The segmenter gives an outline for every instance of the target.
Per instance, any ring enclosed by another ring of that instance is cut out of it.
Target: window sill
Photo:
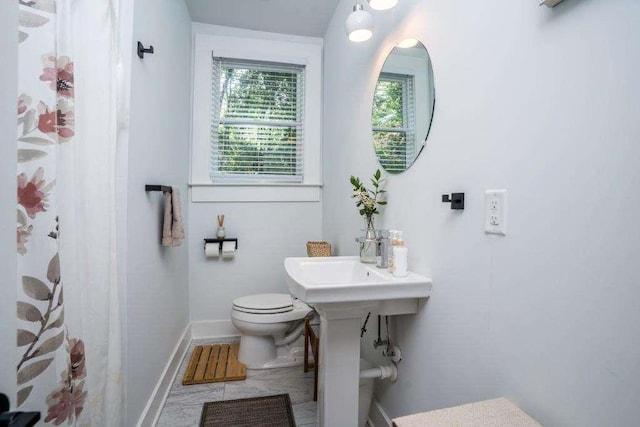
[[[191,202],[197,203],[218,202],[320,202],[321,184],[254,184],[250,185],[244,184],[190,184],[191,190]]]

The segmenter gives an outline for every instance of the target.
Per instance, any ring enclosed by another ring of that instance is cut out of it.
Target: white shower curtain
[[[119,49],[117,44],[118,2],[114,0],[20,0],[20,25],[18,106],[17,253],[18,262],[17,401],[19,410],[40,410],[45,424],[122,426],[123,389],[120,316],[116,268],[116,152],[119,116],[117,110]]]

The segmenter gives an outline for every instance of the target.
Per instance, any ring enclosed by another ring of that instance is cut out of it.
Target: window
[[[374,147],[380,162],[386,171],[398,173],[404,171],[415,160],[416,142],[416,137],[414,87],[414,76],[390,73],[381,73],[374,94],[374,103],[372,119]]]
[[[305,68],[301,65],[212,57],[212,113],[211,136],[211,179],[213,183],[280,183],[284,182],[299,183],[303,181],[304,99]]]
[[[322,39],[307,37],[262,33],[240,30],[232,30],[196,24],[193,48],[193,92],[191,158],[190,176],[191,200],[195,202],[314,202],[320,201],[322,180]]]

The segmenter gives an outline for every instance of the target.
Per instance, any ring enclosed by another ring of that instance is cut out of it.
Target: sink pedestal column
[[[319,389],[319,427],[356,427],[358,423],[360,339],[360,331],[362,318],[369,311],[375,308],[377,304],[365,303],[330,303],[315,306],[321,317],[320,344]]]

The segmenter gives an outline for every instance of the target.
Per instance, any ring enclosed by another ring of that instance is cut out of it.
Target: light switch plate
[[[492,190],[494,189],[485,191],[485,233],[492,234],[506,235],[507,225],[507,189]]]

